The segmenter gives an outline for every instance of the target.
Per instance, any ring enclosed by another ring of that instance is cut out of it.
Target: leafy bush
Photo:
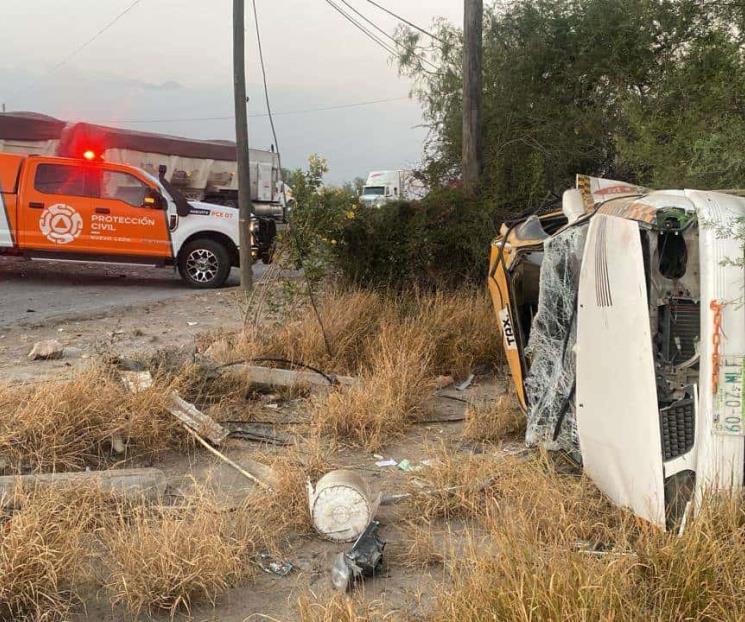
[[[340,239],[333,251],[334,260],[344,277],[355,284],[384,286],[399,289],[413,285],[428,287],[455,287],[467,282],[479,282],[485,280],[489,245],[496,231],[494,220],[482,203],[467,198],[459,191],[447,189],[435,191],[419,202],[399,202],[387,204],[377,208],[358,209],[355,218],[346,222],[340,233]]]

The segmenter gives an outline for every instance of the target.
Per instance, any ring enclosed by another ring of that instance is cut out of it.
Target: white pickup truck
[[[93,150],[86,150],[76,158],[0,153],[0,255],[12,255],[30,258],[141,264],[157,266],[176,266],[185,282],[194,288],[214,288],[223,285],[233,267],[239,263],[239,227],[238,210],[229,207],[187,200],[167,181],[162,167],[158,178],[136,167],[104,161]],[[251,218],[250,226],[253,257],[268,263],[271,259],[271,248],[276,228],[274,220]]]

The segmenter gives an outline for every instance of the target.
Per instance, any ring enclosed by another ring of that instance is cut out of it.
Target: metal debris
[[[362,578],[374,576],[380,572],[383,560],[383,551],[386,543],[377,534],[380,525],[379,521],[371,521],[349,551],[338,554],[334,561],[331,572],[332,583],[337,590],[345,592],[356,582]]]

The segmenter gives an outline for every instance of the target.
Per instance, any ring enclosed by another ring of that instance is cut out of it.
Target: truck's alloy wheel
[[[207,239],[189,242],[184,248],[179,258],[179,271],[183,279],[191,286],[197,288],[211,288],[220,287],[228,277],[231,265],[228,251],[220,243]]]

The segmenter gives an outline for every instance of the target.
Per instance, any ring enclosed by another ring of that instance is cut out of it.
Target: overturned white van
[[[663,528],[678,529],[707,491],[741,489],[745,470],[745,411],[743,406],[745,353],[745,198],[721,192],[686,190],[651,191],[620,182],[579,176],[577,187],[564,193],[562,210],[540,216],[527,215],[504,224],[491,249],[489,286],[504,338],[505,351],[519,399],[528,419],[526,442],[569,453],[609,498]]]

